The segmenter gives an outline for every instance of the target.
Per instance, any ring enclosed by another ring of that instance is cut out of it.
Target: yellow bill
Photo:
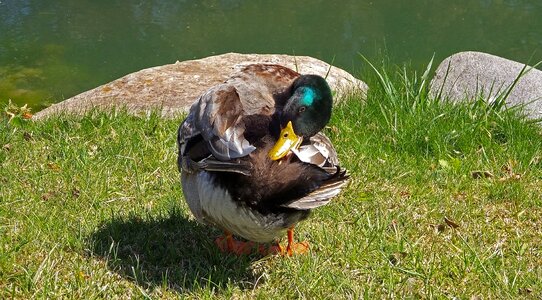
[[[286,155],[292,149],[297,149],[301,144],[303,139],[302,136],[297,136],[293,129],[292,123],[293,122],[289,121],[286,127],[282,129],[278,140],[273,147],[269,152],[268,155],[272,160],[276,160],[280,159]]]

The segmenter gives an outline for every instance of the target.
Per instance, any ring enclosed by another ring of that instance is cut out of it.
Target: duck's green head
[[[317,75],[302,75],[295,80],[292,86],[292,94],[286,103],[279,117],[280,121],[281,131],[279,138],[275,145],[269,153],[269,157],[275,161],[285,156],[291,149],[299,147],[303,139],[311,137],[323,129],[330,119],[332,107],[332,96],[330,88],[325,79]]]

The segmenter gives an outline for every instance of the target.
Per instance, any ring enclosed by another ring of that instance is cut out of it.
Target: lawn
[[[417,75],[406,68],[390,67],[363,76],[371,88],[365,100],[355,90],[335,108],[331,122],[325,130],[336,146],[342,165],[349,170],[351,181],[343,193],[328,205],[315,210],[312,217],[298,226],[296,236],[311,243],[310,254],[293,257],[239,257],[219,253],[212,241],[221,233],[215,228],[198,224],[190,214],[183,199],[176,163],[176,130],[182,118],[163,120],[155,113],[133,117],[121,109],[108,113],[93,112],[83,117],[60,116],[41,121],[26,120],[19,115],[10,120],[6,113],[0,119],[0,298],[83,298],[209,298],[310,299],[446,298],[477,299],[500,298],[541,298],[542,293],[542,139],[539,125],[524,118],[516,108],[504,109],[500,101],[488,105],[482,98],[455,105],[429,96],[426,75]]]

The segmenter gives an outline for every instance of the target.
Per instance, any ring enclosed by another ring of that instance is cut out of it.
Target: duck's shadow
[[[174,212],[170,216],[154,218],[145,220],[140,217],[116,218],[105,223],[89,237],[89,248],[93,256],[99,257],[106,261],[109,268],[144,288],[167,287],[181,293],[202,288],[211,288],[215,290],[223,288],[228,284],[236,284],[241,288],[252,288],[258,275],[250,268],[251,264],[257,257],[241,257],[220,253],[213,243],[214,238],[219,235],[219,232],[193,221],[187,219],[178,212]]]

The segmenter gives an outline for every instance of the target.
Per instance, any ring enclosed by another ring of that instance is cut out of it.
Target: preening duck
[[[290,255],[307,251],[308,243],[294,243],[293,229],[296,224],[309,216],[310,210],[326,204],[337,195],[348,180],[347,172],[338,166],[337,154],[329,139],[320,132],[330,120],[332,109],[332,93],[325,79],[316,75],[302,75],[283,66],[267,64],[255,64],[246,66],[223,83],[208,90],[193,104],[186,118],[179,127],[177,140],[179,151],[178,162],[184,196],[189,208],[197,220],[220,227],[226,235],[215,240],[221,250],[239,254],[251,252],[254,243],[265,243],[275,240],[287,230],[288,243],[285,249],[279,243],[266,249],[261,246],[257,249],[264,253],[277,252]],[[253,242],[236,241],[231,235],[236,235]]]

